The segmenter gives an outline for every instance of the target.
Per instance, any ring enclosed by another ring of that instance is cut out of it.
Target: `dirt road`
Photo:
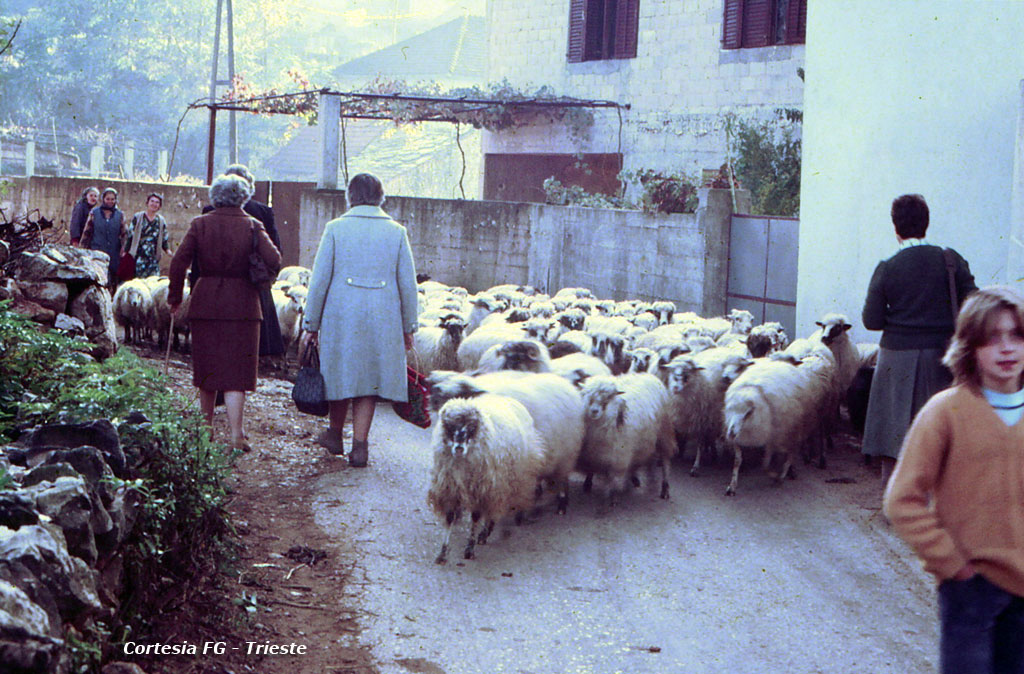
[[[459,558],[464,528],[458,529],[448,565],[434,564],[443,532],[425,504],[430,465],[430,433],[397,420],[387,405],[379,406],[371,437],[370,467],[354,470],[312,445],[311,436],[324,422],[293,413],[285,380],[263,379],[247,405],[247,428],[256,451],[239,459],[235,511],[248,535],[244,570],[261,603],[252,631],[257,639],[307,644],[306,655],[273,657],[248,664],[258,672],[311,672],[605,674],[756,672],[870,674],[935,672],[936,623],[933,587],[904,546],[892,535],[879,510],[881,487],[875,474],[862,466],[852,438],[831,453],[828,470],[802,466],[797,479],[775,488],[751,459],[734,498],[724,496],[731,466],[710,466],[695,480],[681,463],[674,467],[669,502],[644,488],[627,495],[616,510],[607,510],[597,492],[586,495],[575,482],[567,516],[556,516],[551,508],[505,537],[497,534],[468,562]],[[295,544],[328,551],[327,559],[309,568],[287,559],[285,552]]]

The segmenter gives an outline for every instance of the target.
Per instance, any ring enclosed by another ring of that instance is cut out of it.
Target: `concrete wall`
[[[9,219],[22,216],[33,209],[39,209],[41,215],[54,222],[54,229],[47,235],[65,243],[69,241],[68,225],[73,207],[87,187],[96,186],[101,190],[111,186],[118,192],[119,206],[129,219],[133,213],[144,209],[147,195],[154,192],[162,194],[164,199],[161,211],[167,221],[172,251],[183,238],[192,219],[201,213],[202,206],[207,203],[207,186],[105,180],[101,182],[90,178],[45,177],[36,176],[31,178],[21,177],[0,178],[7,189],[0,195],[0,205]],[[160,266],[166,270],[170,257],[163,255]]]
[[[695,214],[652,215],[634,211],[575,208],[521,203],[442,200],[390,196],[385,207],[391,215],[408,228],[418,272],[427,273],[437,281],[464,286],[473,293],[501,283],[531,284],[551,292],[567,286],[586,286],[600,298],[674,301],[679,309],[712,315],[724,313],[731,196],[727,190],[702,190],[700,210]],[[343,192],[310,190],[303,193],[300,240],[300,264],[311,266],[326,222],[342,214],[346,210]]]
[[[645,0],[639,4],[638,49],[636,58],[566,63],[569,0],[488,0],[490,82],[505,80],[527,92],[548,84],[557,94],[589,99],[607,99],[633,106],[624,112],[621,145],[625,168],[682,169],[691,173],[722,165],[726,151],[724,112],[757,119],[770,117],[776,108],[803,108],[803,83],[796,70],[804,65],[804,45],[731,50],[721,50],[723,0]],[[619,152],[619,123],[615,111],[599,111],[589,139],[581,143],[569,137],[560,124],[529,127],[499,134],[485,133],[484,153],[534,153]]]
[[[811,330],[814,318],[828,311],[842,311],[853,319],[855,340],[876,340],[879,335],[862,329],[860,315],[868,281],[878,261],[896,252],[896,242],[888,211],[893,197],[906,192],[923,193],[931,208],[930,241],[956,248],[968,259],[979,286],[1019,279],[1024,207],[1017,206],[1017,243],[1011,244],[1011,204],[1014,200],[1015,155],[1020,156],[1021,79],[1024,74],[1024,51],[1019,48],[1024,30],[1024,3],[1008,0],[964,3],[960,0],[849,0],[809,3],[802,184],[797,326],[799,334]],[[1008,248],[1017,261],[1015,273],[1008,269]],[[1022,189],[1018,158],[1017,203]]]

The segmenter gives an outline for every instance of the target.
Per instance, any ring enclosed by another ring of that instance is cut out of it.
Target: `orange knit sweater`
[[[1024,418],[1010,428],[996,414],[980,391],[971,386],[960,385],[935,395],[920,411],[905,438],[899,461],[884,496],[884,508],[895,529],[922,560],[925,569],[940,581],[953,577],[969,560],[987,580],[1018,596],[1024,596]]]

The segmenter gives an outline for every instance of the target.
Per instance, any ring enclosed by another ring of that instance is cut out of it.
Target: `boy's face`
[[[985,343],[976,349],[976,359],[982,385],[987,388],[1004,393],[1020,391],[1021,375],[1024,370],[1024,336],[1013,315],[1008,309],[1000,310],[992,331]]]

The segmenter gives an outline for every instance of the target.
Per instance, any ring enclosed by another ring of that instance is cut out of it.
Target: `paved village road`
[[[430,433],[399,421],[387,406],[380,406],[371,437],[371,466],[365,470],[345,470],[320,477],[313,506],[317,523],[331,536],[350,538],[359,551],[363,640],[372,645],[384,672],[580,674],[731,673],[923,673],[935,671],[936,627],[934,590],[905,547],[891,533],[878,510],[880,487],[850,447],[834,450],[828,470],[804,467],[796,480],[774,488],[753,459],[741,475],[737,497],[723,496],[731,466],[714,466],[694,480],[681,463],[674,466],[671,501],[659,500],[655,491],[635,490],[613,511],[601,507],[596,493],[586,494],[574,483],[568,516],[559,517],[549,508],[539,518],[477,549],[477,559],[463,562],[460,555],[465,528],[457,528],[449,565],[434,564],[443,533],[425,502],[431,463]],[[854,478],[856,482],[825,482],[830,478]]]

